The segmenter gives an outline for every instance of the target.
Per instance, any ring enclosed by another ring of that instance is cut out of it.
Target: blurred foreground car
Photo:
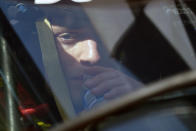
[[[196,41],[195,37],[196,29],[196,2],[183,0],[150,0],[145,1],[123,0],[96,0],[83,2],[77,1],[62,0],[54,4],[44,5],[36,4],[32,1],[8,0],[0,0],[0,7],[0,93],[0,130],[7,130],[11,131],[20,130],[91,130],[116,131],[123,130],[128,131],[132,130],[141,131],[171,131],[175,130],[182,131],[192,131],[196,130],[195,122],[195,113],[196,73],[194,70],[196,67],[195,47]],[[130,85],[123,79],[116,79],[113,81],[98,77],[101,73],[108,72],[108,68],[112,75],[114,72],[123,78],[129,79]],[[86,81],[90,80],[99,78],[99,82],[92,83],[92,87],[88,87]],[[108,98],[106,94],[112,91],[116,91],[113,98]],[[123,85],[106,86],[121,80]],[[93,91],[94,87],[99,87],[104,90],[99,92]]]

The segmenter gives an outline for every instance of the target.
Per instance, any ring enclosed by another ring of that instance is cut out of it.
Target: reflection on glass
[[[161,131],[171,131],[175,130],[182,131],[194,131],[195,129],[194,123],[195,119],[195,106],[192,105],[194,100],[185,101],[187,100],[179,97],[178,99],[170,99],[169,101],[165,100],[165,101],[150,102],[147,104],[143,104],[143,106],[137,107],[137,110],[133,111],[130,113],[123,113],[121,114],[101,122],[98,125],[98,131],[114,131],[127,130],[148,131],[156,131],[157,129]]]
[[[130,0],[126,0],[122,1],[118,0],[108,0],[107,2],[102,0],[85,3],[79,4],[72,1],[60,3],[56,5],[49,5],[45,6],[26,3],[21,3],[14,1],[1,1],[1,6],[10,23],[13,27],[23,43],[7,43],[11,46],[15,44],[19,47],[25,47],[25,49],[31,56],[41,72],[48,84],[41,80],[41,76],[38,71],[31,67],[34,65],[28,65],[29,71],[23,70],[21,65],[27,65],[27,63],[20,61],[14,69],[14,74],[18,77],[13,81],[18,81],[14,84],[20,102],[17,106],[21,116],[21,121],[28,120],[27,125],[36,126],[43,129],[51,127],[55,123],[65,119],[79,115],[82,112],[98,108],[114,100],[143,87],[144,83],[149,83],[189,69],[195,69],[196,66],[194,45],[195,41],[193,28],[185,26],[186,24],[191,25],[194,21],[190,23],[189,19],[195,17],[193,9],[189,3],[184,7],[182,3],[168,0],[161,1],[149,1],[137,4]],[[26,58],[30,61],[25,53],[20,53],[20,57]],[[185,21],[185,16],[191,13]],[[13,51],[20,52],[18,48]],[[12,55],[17,58],[17,53]],[[51,117],[45,117],[50,113]],[[50,85],[49,89],[46,85]],[[0,87],[2,85],[0,80]]]
[[[72,9],[72,11],[70,8],[69,12],[64,11],[62,14],[70,13],[67,15],[58,16],[62,19],[54,16],[50,16],[52,27],[53,32],[56,37],[56,44],[63,70],[68,80],[69,87],[73,102],[77,111],[81,111],[93,107],[86,107],[84,106],[87,100],[83,101],[85,96],[85,99],[95,99],[93,100],[88,100],[92,102],[92,104],[86,104],[91,106],[100,101],[105,101],[120,97],[125,94],[134,90],[142,85],[141,83],[130,77],[121,72],[120,70],[116,69],[117,63],[110,58],[107,54],[103,54],[104,48],[103,43],[102,43],[93,29],[91,24],[88,19],[83,12]],[[92,97],[95,95],[96,99]]]
[[[0,57],[2,61],[0,65],[0,101],[0,115],[1,113],[0,122],[0,130],[7,130],[11,131],[18,130],[36,130],[47,129],[51,127],[51,124],[56,122],[58,118],[50,113],[51,110],[54,110],[47,104],[51,102],[50,98],[47,98],[49,100],[46,102],[46,97],[50,97],[50,96],[46,91],[45,93],[45,97],[44,99],[44,95],[40,95],[42,89],[41,90],[37,90],[34,85],[36,83],[32,84],[30,80],[29,82],[29,77],[23,72],[24,70],[20,70],[18,61],[14,61],[13,57],[10,52],[10,49],[7,42],[1,34],[1,38],[0,43],[1,43],[0,50],[1,52]],[[40,83],[36,86],[42,85],[41,87],[46,88]]]
[[[89,20],[83,11],[79,7],[75,9],[64,10],[60,9],[58,11],[54,10],[53,15],[48,15],[49,19],[51,22],[52,28],[56,41],[57,52],[58,52],[62,66],[62,69],[68,81],[68,84],[74,106],[77,112],[92,108],[100,102],[105,102],[112,99],[117,98],[138,88],[142,86],[142,84],[124,73],[120,70],[116,68],[121,65],[119,65],[107,55],[104,51],[105,51],[103,44],[98,36],[95,32]]]

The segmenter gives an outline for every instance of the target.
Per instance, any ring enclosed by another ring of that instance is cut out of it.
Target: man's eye
[[[64,34],[60,34],[58,37],[64,40],[71,40],[75,37],[71,34],[69,33],[62,33]]]

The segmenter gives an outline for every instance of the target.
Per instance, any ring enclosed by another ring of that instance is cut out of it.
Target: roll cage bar
[[[59,125],[51,130],[52,131],[57,131],[61,130],[70,131],[81,129],[83,129],[89,125],[89,123],[96,123],[100,122],[106,118],[106,117],[111,116],[122,111],[129,109],[129,111],[133,109],[134,110],[133,106],[140,105],[143,103],[147,100],[153,97],[174,91],[185,88],[189,88],[196,85],[196,71],[190,71],[188,72],[182,73],[155,83],[148,85],[140,90],[137,91],[124,96],[120,99],[115,100],[109,104],[108,104],[104,106],[88,112],[83,114],[72,120],[64,122],[64,123]]]

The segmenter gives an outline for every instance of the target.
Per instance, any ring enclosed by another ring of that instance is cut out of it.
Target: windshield
[[[16,33],[21,42],[12,44],[8,40],[6,48],[8,48],[7,54],[10,55],[10,61],[3,63],[10,63],[13,65],[8,67],[12,69],[14,73],[13,82],[12,86],[16,87],[17,96],[16,109],[19,104],[19,113],[26,117],[24,112],[28,109],[38,110],[35,114],[43,109],[47,112],[56,112],[52,116],[44,117],[40,121],[40,115],[35,115],[31,121],[41,122],[43,128],[49,128],[51,124],[60,122],[64,119],[73,118],[83,113],[103,106],[130,93],[133,93],[143,88],[147,84],[161,80],[170,76],[196,68],[195,49],[195,33],[196,29],[195,2],[191,1],[156,0],[135,2],[130,0],[95,0],[83,3],[70,1],[62,1],[55,4],[45,5],[37,5],[30,2],[6,0],[1,1],[1,9],[12,27]],[[0,70],[2,81],[6,84],[6,69],[3,64]],[[2,55],[3,60],[7,58]],[[22,95],[26,93],[26,97]]]

